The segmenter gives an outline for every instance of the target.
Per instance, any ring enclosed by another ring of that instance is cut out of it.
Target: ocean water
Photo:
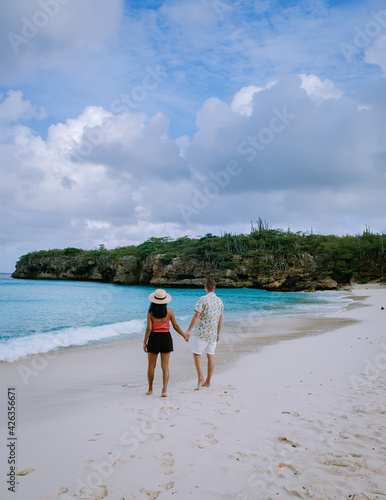
[[[0,274],[0,361],[11,362],[34,354],[47,353],[55,350],[88,345],[97,345],[125,341],[136,340],[143,337],[146,325],[146,316],[149,305],[148,295],[155,289],[150,287],[124,286],[91,282],[24,280],[14,279],[8,274]],[[278,316],[283,317],[297,315],[324,315],[341,310],[351,301],[345,292],[328,291],[311,293],[297,292],[270,292],[252,289],[217,289],[216,293],[224,301],[224,329],[228,323],[234,323],[251,315],[257,319]],[[183,330],[187,329],[191,319],[195,302],[205,292],[200,289],[166,289],[173,296],[170,305],[175,311],[177,320]]]

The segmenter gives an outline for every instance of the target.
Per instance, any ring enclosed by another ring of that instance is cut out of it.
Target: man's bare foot
[[[148,390],[146,393],[146,395],[151,395],[153,392],[153,390]]]
[[[200,390],[204,383],[205,383],[205,379],[203,378],[199,380],[197,387],[195,390]]]
[[[167,397],[167,391],[166,390],[162,390],[161,395],[161,397]]]
[[[202,385],[202,387],[210,387],[210,383],[209,383],[205,381]]]

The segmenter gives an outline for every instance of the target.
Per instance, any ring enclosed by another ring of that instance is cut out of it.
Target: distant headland
[[[209,234],[196,238],[185,236],[174,240],[168,237],[151,238],[137,246],[129,246],[108,250],[102,245],[96,250],[85,250],[74,248],[35,251],[21,257],[12,276],[16,278],[92,281],[129,285],[194,288],[202,286],[206,278],[212,277],[221,288],[256,288],[275,291],[299,291],[338,290],[352,282],[365,283],[372,281],[385,282],[385,258],[386,235],[373,233],[367,229],[361,235],[349,236],[323,235],[272,229],[260,218],[256,224],[251,224],[250,234],[233,234],[225,233],[220,236]]]

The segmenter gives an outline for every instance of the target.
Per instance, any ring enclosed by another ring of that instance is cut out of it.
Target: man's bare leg
[[[169,378],[169,364],[170,352],[166,353],[161,353],[161,364],[163,375],[163,386],[161,396],[166,398],[167,394],[167,389]]]
[[[146,395],[151,395],[153,391],[153,386],[154,374],[158,355],[153,353],[148,353],[148,370],[147,374],[148,378],[149,389]]]
[[[204,384],[205,380],[202,369],[202,362],[201,355],[193,353],[194,360],[198,376],[198,384],[196,390],[202,389],[201,388],[203,384]]]
[[[214,359],[214,355],[210,354],[207,354],[208,364],[207,371],[208,371],[207,375],[207,379],[205,381],[202,385],[204,387],[210,387],[211,378],[213,373],[215,364]]]

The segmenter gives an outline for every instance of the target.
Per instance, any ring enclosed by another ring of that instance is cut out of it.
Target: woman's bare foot
[[[151,395],[153,392],[152,388],[151,390],[150,388],[146,393],[146,395]]]
[[[206,380],[202,385],[202,387],[210,387],[210,382],[209,384]]]
[[[199,379],[197,387],[195,390],[200,390],[203,385],[204,385],[205,381],[205,379],[203,378],[201,379]]]
[[[161,397],[167,397],[167,390],[165,389],[163,389],[161,393]]]

